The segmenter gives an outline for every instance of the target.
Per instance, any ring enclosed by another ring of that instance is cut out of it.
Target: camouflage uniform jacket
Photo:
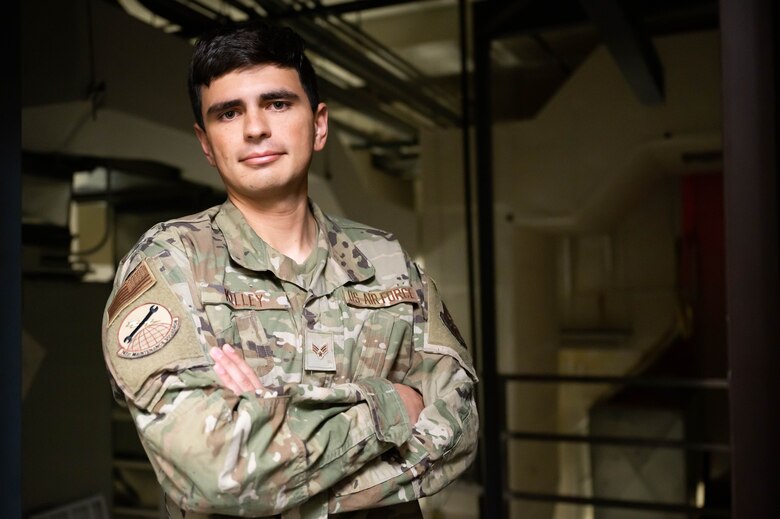
[[[299,277],[291,260],[261,241],[230,201],[198,214],[161,223],[149,230],[121,262],[104,315],[103,352],[117,397],[126,400],[144,447],[167,497],[192,518],[194,512],[258,518],[283,513],[289,517],[317,517],[391,505],[406,505],[449,484],[470,465],[476,452],[478,421],[472,390],[476,380],[470,357],[431,279],[410,260],[392,235],[348,220],[326,216],[312,203],[311,208],[319,227],[317,253],[319,261],[308,283]],[[207,350],[227,343],[234,346],[259,376],[265,388],[237,395],[220,384]],[[407,384],[422,393],[425,407],[416,424],[411,424],[393,382]]]

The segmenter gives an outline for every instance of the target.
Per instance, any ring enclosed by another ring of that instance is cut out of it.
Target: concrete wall
[[[720,72],[717,34],[712,31],[659,38],[655,41],[664,69],[666,85],[666,100],[658,106],[643,106],[634,95],[605,48],[599,46],[533,120],[503,123],[496,127],[495,138],[497,202],[512,208],[517,224],[554,229],[598,230],[610,226],[642,196],[651,177],[682,173],[704,167],[701,163],[687,163],[682,160],[683,153],[720,151]]]

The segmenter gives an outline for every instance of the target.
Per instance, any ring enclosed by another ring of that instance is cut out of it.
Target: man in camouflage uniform
[[[228,201],[201,213],[161,223],[146,233],[120,264],[104,316],[103,337],[104,355],[117,396],[127,403],[145,449],[166,494],[170,518],[259,517],[307,518],[421,517],[417,498],[435,493],[454,480],[473,462],[479,424],[472,391],[476,380],[470,356],[431,279],[409,259],[392,234],[323,213],[307,197],[307,173],[313,151],[321,151],[327,136],[327,107],[318,100],[314,74],[299,38],[291,30],[246,24],[202,37],[195,48],[189,79],[197,135],[208,161],[217,168],[226,186]]]

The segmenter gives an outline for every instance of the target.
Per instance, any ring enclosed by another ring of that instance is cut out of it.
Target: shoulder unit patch
[[[179,324],[179,319],[173,316],[167,307],[155,303],[146,303],[138,306],[129,312],[122,321],[118,329],[118,342],[119,348],[117,355],[123,358],[132,359],[146,356],[156,352],[171,340],[178,330]]]

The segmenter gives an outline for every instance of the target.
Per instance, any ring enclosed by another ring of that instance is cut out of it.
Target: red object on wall
[[[682,179],[682,231],[680,257],[680,287],[683,299],[690,306],[693,316],[692,326],[696,365],[694,374],[701,376],[724,376],[727,368],[726,341],[724,212],[722,174],[718,172],[689,175]]]

